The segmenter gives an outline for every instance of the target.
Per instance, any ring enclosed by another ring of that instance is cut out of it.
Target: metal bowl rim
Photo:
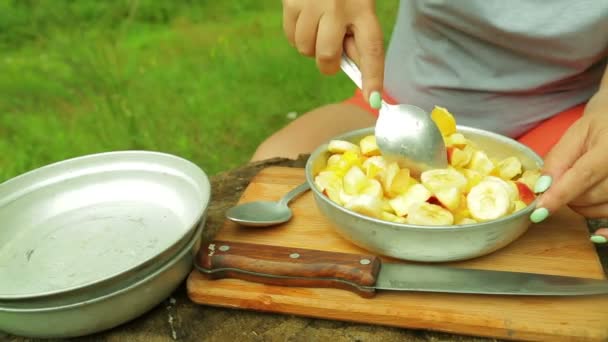
[[[312,170],[313,164],[318,156],[322,153],[326,151],[328,140],[319,146],[312,152],[305,165],[305,173],[307,181],[316,198],[320,198],[324,203],[328,204],[335,209],[364,221],[388,228],[396,228],[400,230],[417,231],[469,231],[483,229],[489,226],[516,219],[523,215],[527,214],[535,208],[538,201],[538,196],[525,208],[519,211],[495,220],[480,222],[473,224],[447,226],[443,225],[432,226],[428,225],[417,225],[393,222],[383,220],[364,215],[348,209],[335,203],[320,192],[315,185]],[[462,125],[457,125],[457,130],[464,133],[469,132],[483,134],[499,141],[514,145],[523,150],[542,167],[544,161],[538,154],[528,147],[513,139],[496,133],[481,129]],[[361,134],[368,134],[373,132],[374,126],[350,131],[334,137],[329,140],[339,139]]]
[[[154,264],[163,256],[174,249],[177,249],[173,254],[166,257],[165,262],[173,259],[177,254],[181,253],[180,247],[182,249],[190,243],[187,239],[192,238],[197,231],[200,220],[205,216],[211,200],[211,184],[208,176],[204,170],[192,162],[184,158],[171,154],[162,152],[141,150],[123,150],[90,154],[72,158],[48,164],[13,177],[2,183],[0,183],[0,187],[18,181],[31,177],[39,173],[71,163],[76,163],[90,159],[102,159],[109,156],[157,156],[171,160],[171,159],[190,166],[197,171],[197,176],[201,178],[202,182],[200,184],[202,190],[200,193],[204,197],[199,209],[194,215],[194,220],[184,225],[185,229],[183,235],[173,243],[167,246],[151,257],[135,265],[117,272],[111,275],[82,284],[51,291],[27,294],[13,295],[0,295],[0,301],[11,301],[39,299],[64,295],[98,288],[127,276],[136,272],[140,272],[150,268],[154,269]]]

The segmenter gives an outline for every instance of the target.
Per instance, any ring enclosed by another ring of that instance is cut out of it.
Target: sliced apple
[[[392,198],[398,195],[405,193],[411,185],[411,181],[410,173],[409,169],[401,168],[393,178],[393,179],[388,192],[388,197]]]
[[[408,210],[410,206],[414,203],[422,202],[426,202],[430,198],[432,194],[428,189],[421,184],[415,184],[410,187],[406,192],[388,201],[389,204],[395,213],[399,216],[404,216],[408,214]]]
[[[343,193],[343,189],[330,188],[326,188],[323,192],[323,194],[329,198],[332,201],[339,205],[344,205],[345,203],[342,198],[341,194]]]
[[[342,155],[340,154],[332,154],[328,159],[326,164],[326,168],[337,167],[342,157]]]
[[[396,162],[392,162],[388,163],[386,168],[383,172],[379,174],[380,181],[384,190],[385,194],[389,194],[391,189],[391,185],[392,185],[394,179],[399,172],[400,168]]]
[[[405,223],[408,221],[403,217],[398,216],[386,211],[383,211],[381,214],[381,218],[385,220],[397,223]]]
[[[429,225],[433,226],[440,225],[452,225],[454,221],[454,218],[451,212],[440,206],[425,202],[411,204],[408,210],[407,223],[418,225]]]
[[[535,197],[535,195],[532,189],[525,183],[521,181],[517,181],[513,183],[517,186],[519,198],[521,201],[527,205],[534,201]]]
[[[460,209],[460,208],[453,212],[455,222],[462,221],[460,220],[467,219],[472,219],[471,216],[471,215],[468,209],[466,209],[466,204],[464,209]],[[465,196],[464,201],[466,201],[466,197]]]
[[[504,179],[510,180],[514,178],[522,172],[522,165],[520,161],[517,157],[512,156],[504,159],[498,162],[497,167],[499,176]]]
[[[522,174],[517,180],[527,185],[530,189],[534,189],[535,186],[537,181],[540,176],[540,171],[536,170],[525,170]]]
[[[524,202],[519,200],[514,202],[514,208],[513,212],[517,212],[526,208],[527,206],[528,205]]]
[[[427,199],[427,202],[432,204],[439,205],[441,206],[442,204],[441,203],[436,196],[432,195]]]
[[[377,145],[375,136],[373,135],[368,135],[361,139],[359,143],[361,153],[366,156],[379,156],[381,153]]]
[[[355,195],[360,193],[362,189],[368,185],[369,180],[366,176],[364,172],[357,166],[352,166],[347,172],[344,176],[343,181],[343,186],[346,193],[350,195]]]
[[[455,210],[460,207],[462,192],[458,188],[452,187],[451,188],[443,189],[434,193],[434,195],[441,204],[442,206],[451,211]]]
[[[396,214],[395,213],[393,209],[390,205],[388,200],[385,198],[383,198],[382,201],[382,210],[386,212],[388,212],[392,214]]]
[[[372,196],[382,200],[383,197],[383,190],[381,184],[378,180],[374,179],[368,179],[366,184],[361,190],[361,194],[364,194]]]
[[[344,162],[348,165],[356,165],[361,166],[362,162],[362,158],[360,154],[358,152],[351,150],[347,151],[346,151],[342,154],[342,158]]]
[[[351,151],[355,152],[358,154],[362,153],[361,152],[360,147],[357,145],[348,141],[342,140],[330,140],[327,148],[329,152],[334,153],[343,153],[347,151]]]
[[[452,146],[446,146],[447,160],[448,164],[451,165],[452,165],[452,158],[453,152],[456,148]]]
[[[472,187],[473,187],[479,183],[484,177],[482,174],[474,170],[468,169],[461,169],[460,171],[467,179],[467,186],[466,186],[464,191],[468,193]]]
[[[453,147],[461,149],[468,145],[468,141],[463,134],[459,133],[453,133],[445,138],[445,142],[447,146]]]
[[[453,148],[449,162],[451,166],[458,167],[464,167],[472,160],[473,150],[469,146],[465,146],[463,149],[457,148]]]
[[[314,182],[317,188],[321,192],[328,188],[334,188],[338,189],[342,188],[343,184],[342,178],[333,171],[326,170],[318,173],[314,178]]]
[[[364,194],[362,195],[353,196],[350,201],[344,204],[345,208],[359,213],[365,215],[377,218],[381,218],[381,216],[383,205],[382,201],[376,197]]]
[[[494,170],[495,166],[485,152],[479,150],[475,150],[472,154],[471,159],[467,167],[469,169],[474,170],[484,175],[488,175]]]
[[[385,159],[381,156],[371,156],[365,160],[362,164],[363,169],[366,173],[367,177],[372,178],[380,179],[380,175],[385,171],[387,167],[387,163]]]
[[[361,156],[357,152],[351,151],[347,151],[342,154],[334,154],[339,157],[339,159],[335,159],[327,165],[326,170],[331,170],[336,172],[340,176],[344,176],[349,169],[353,166],[361,166],[362,162]]]

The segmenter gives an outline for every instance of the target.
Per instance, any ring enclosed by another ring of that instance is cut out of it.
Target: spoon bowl
[[[249,226],[254,226],[258,227],[269,226],[289,221],[292,216],[292,212],[290,208],[278,202],[266,201],[257,201],[242,204],[231,208],[227,211],[227,218],[242,225]]]
[[[406,104],[400,104],[394,105],[383,103],[380,112],[375,128],[376,142],[385,159],[397,161],[400,166],[408,168],[416,175],[428,169],[447,168],[447,152],[443,138],[435,123],[425,111],[418,107]]]
[[[297,196],[310,189],[308,183],[306,182],[293,189],[277,202],[269,201],[261,201],[249,202],[238,205],[231,208],[226,212],[226,218],[243,226],[256,227],[263,227],[275,225],[289,221],[293,215],[291,210],[288,206],[289,202]]]
[[[405,104],[390,105],[383,100],[375,128],[375,135],[377,144],[384,157],[394,160],[403,167],[407,167],[415,175],[429,169],[444,168],[448,167],[447,154],[443,138],[439,129],[429,114],[417,106]],[[359,68],[347,55],[343,53],[341,63],[341,68],[361,90],[362,88],[362,77]]]

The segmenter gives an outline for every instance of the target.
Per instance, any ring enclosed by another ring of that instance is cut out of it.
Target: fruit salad
[[[366,136],[357,143],[341,140],[331,140],[328,145],[329,156],[325,168],[315,175],[314,181],[317,189],[334,202],[350,210],[372,217],[393,222],[420,225],[464,225],[495,220],[523,209],[535,199],[533,187],[540,174],[538,169],[525,169],[517,156],[497,159],[489,155],[457,131],[455,117],[443,107],[436,106],[430,115],[440,130],[446,144],[449,166],[444,169],[435,169],[424,171],[417,177],[411,174],[409,169],[400,167],[397,163],[383,158],[373,135]]]

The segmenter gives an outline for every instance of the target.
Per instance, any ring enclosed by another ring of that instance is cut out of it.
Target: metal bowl
[[[0,185],[0,280],[0,300],[13,300],[56,295],[79,290],[105,286],[131,274],[155,267],[170,259],[188,243],[208,205],[210,198],[210,184],[205,172],[187,160],[163,153],[140,151],[126,151],[97,154],[76,158],[49,165],[21,175]]]
[[[326,142],[313,151],[306,164],[306,179],[310,186],[318,209],[332,222],[337,232],[346,239],[363,248],[382,255],[404,260],[424,262],[445,262],[469,259],[488,254],[506,246],[526,232],[531,223],[529,216],[536,206],[536,200],[529,204],[526,208],[508,216],[492,221],[466,225],[438,226],[426,226],[396,223],[382,220],[363,215],[347,209],[330,200],[317,189],[314,183],[314,176],[325,167],[329,153]],[[500,158],[515,156],[519,158],[525,168],[540,168],[543,164],[542,158],[528,147],[510,138],[487,131],[464,126],[457,126],[458,131],[466,137],[483,148],[490,156]],[[334,138],[350,141],[356,143],[363,137],[374,133],[374,127],[352,131]]]
[[[158,265],[158,269],[148,274],[141,273],[139,279],[128,284],[120,284],[115,291],[106,293],[90,293],[75,301],[58,298],[37,299],[26,301],[0,302],[0,330],[16,335],[38,338],[66,338],[83,336],[116,327],[141,315],[158,305],[174,291],[186,277],[192,268],[192,261],[199,248],[203,223],[179,253],[162,265]]]
[[[160,300],[159,294],[169,294],[177,285],[173,280],[184,273],[184,255],[198,237],[204,224],[210,197],[210,183],[204,171],[187,160],[164,153],[141,151],[121,151],[90,155],[55,163],[21,175],[0,185],[0,310],[7,319],[0,318],[0,330],[29,332],[29,336],[60,336],[85,331],[98,330],[127,318]],[[45,317],[54,322],[56,315],[73,315],[73,326],[63,325],[59,331],[52,325],[30,321],[29,325],[22,325],[19,316],[25,322],[32,316]],[[88,319],[76,317],[78,313],[70,310],[77,305],[81,312],[100,313],[90,319],[100,323],[86,325]],[[139,296],[131,294],[141,304],[135,304],[121,294],[136,287],[141,289]],[[91,305],[102,299],[107,307]],[[155,277],[163,277],[164,281],[157,281]],[[112,305],[115,312],[108,314]],[[173,269],[165,269],[169,263]],[[116,299],[106,303],[107,298]]]

